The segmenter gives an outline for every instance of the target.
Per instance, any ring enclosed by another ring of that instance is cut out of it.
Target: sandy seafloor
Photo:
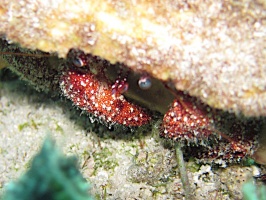
[[[39,93],[22,81],[15,79],[5,78],[2,73],[0,85],[0,184],[1,191],[9,181],[18,178],[29,166],[30,160],[39,150],[43,141],[47,134],[51,134],[66,155],[78,155],[82,175],[91,183],[91,191],[97,199],[183,199],[183,194],[182,184],[177,172],[177,166],[173,149],[167,148],[163,139],[158,137],[158,126],[144,134],[142,129],[137,129],[134,133],[122,128],[108,130],[105,126],[96,123],[92,124],[88,116],[79,112],[71,103],[63,98],[54,98],[44,93]],[[208,165],[197,165],[193,160],[188,163],[189,177],[196,199],[242,199],[241,188],[242,183],[251,178],[252,174],[258,169],[254,167],[246,167],[239,165],[235,165],[225,168],[215,168]]]

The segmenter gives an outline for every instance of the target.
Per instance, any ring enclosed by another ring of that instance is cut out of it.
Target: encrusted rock
[[[5,34],[7,38],[29,48],[38,49],[49,52],[57,52],[61,56],[65,57],[69,49],[75,47],[106,59],[113,63],[121,62],[136,71],[145,71],[159,79],[172,82],[176,89],[186,91],[191,95],[199,97],[202,101],[213,107],[232,111],[236,113],[241,112],[248,116],[266,116],[266,72],[265,68],[266,58],[266,2],[261,0],[221,1],[223,0],[205,1],[200,0],[192,1],[140,1],[94,1],[86,0],[80,1],[74,0],[54,1],[50,3],[39,0],[33,1],[1,0],[0,15],[0,33]]]

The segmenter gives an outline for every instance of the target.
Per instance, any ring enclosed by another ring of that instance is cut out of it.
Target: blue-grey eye
[[[148,76],[144,76],[140,77],[140,78],[138,82],[139,87],[143,90],[145,90],[149,89],[152,85],[151,78]]]
[[[85,62],[79,57],[77,57],[73,59],[72,62],[76,67],[81,67],[85,66]]]

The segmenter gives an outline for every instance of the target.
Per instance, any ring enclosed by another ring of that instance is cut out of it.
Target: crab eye
[[[149,89],[152,85],[151,78],[148,76],[144,76],[140,77],[140,78],[138,82],[139,87],[143,90],[145,90]]]
[[[76,67],[84,67],[85,66],[85,62],[79,57],[77,57],[73,59],[72,62]]]

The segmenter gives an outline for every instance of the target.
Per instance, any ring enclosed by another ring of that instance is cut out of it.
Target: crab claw
[[[140,126],[146,124],[150,121],[151,117],[140,107],[134,104],[127,101],[122,94],[112,95],[112,85],[102,81],[99,81],[96,76],[89,71],[85,73],[77,70],[73,70],[64,73],[61,78],[60,85],[61,89],[66,97],[73,101],[75,105],[84,110],[90,113],[104,121],[110,124],[116,123],[128,126]]]

